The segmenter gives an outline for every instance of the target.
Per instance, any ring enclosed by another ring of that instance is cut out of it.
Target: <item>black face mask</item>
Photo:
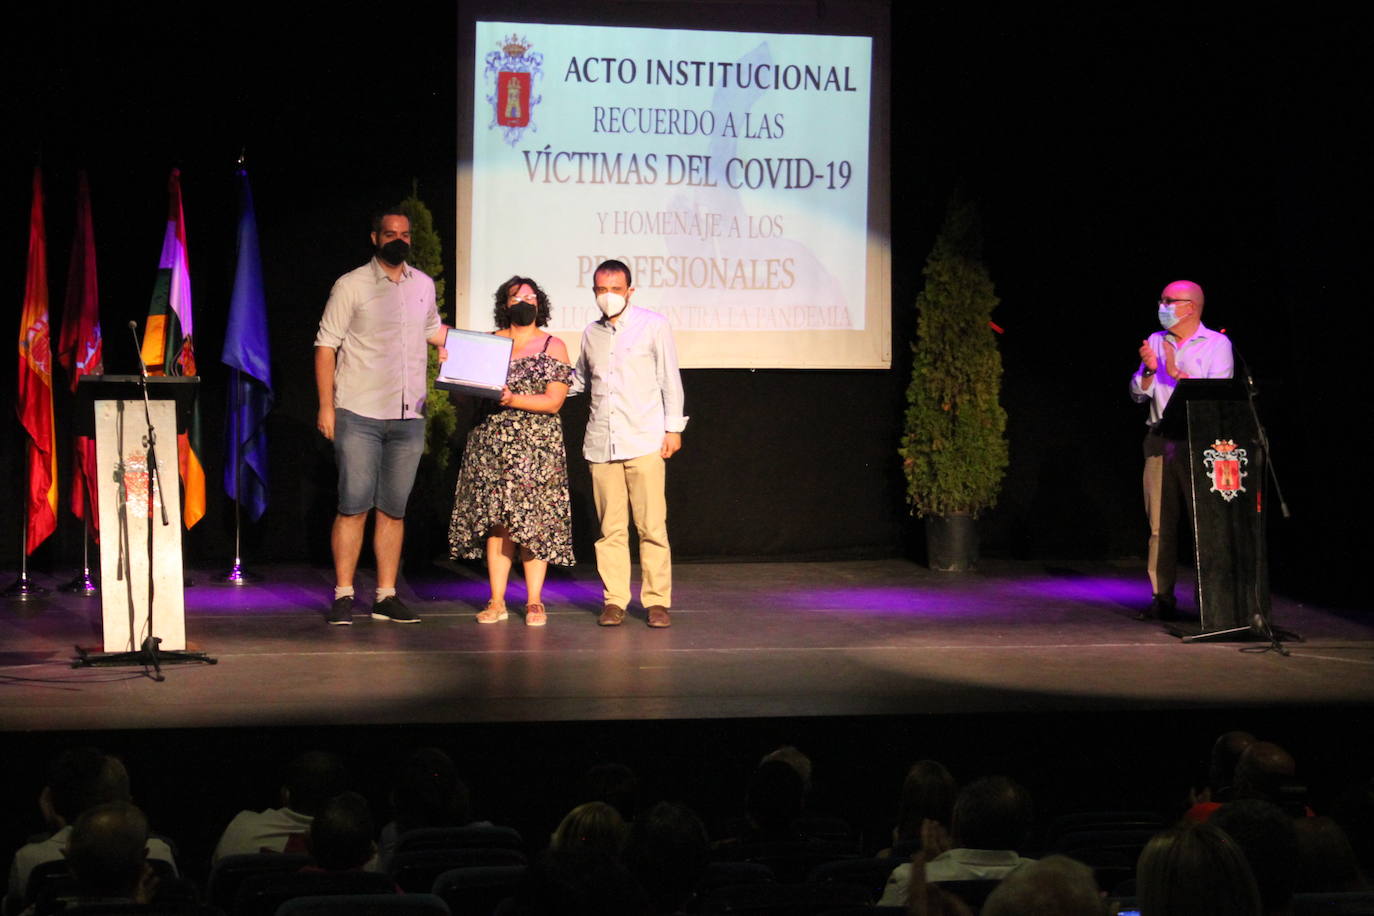
[[[521,301],[508,308],[508,315],[512,324],[522,326],[530,325],[535,322],[537,315],[537,304]]]
[[[377,253],[379,258],[392,266],[398,266],[405,261],[410,252],[410,244],[400,239],[395,239],[378,248]]]

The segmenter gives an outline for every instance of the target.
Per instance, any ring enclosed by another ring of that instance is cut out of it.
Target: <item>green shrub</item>
[[[1005,436],[1006,414],[999,402],[1002,366],[990,320],[998,301],[990,275],[981,260],[981,234],[976,207],[956,194],[950,201],[945,221],[924,268],[925,285],[917,300],[918,322],[901,453],[912,513],[918,516],[946,516],[962,513],[975,514],[995,505],[1009,457]]]

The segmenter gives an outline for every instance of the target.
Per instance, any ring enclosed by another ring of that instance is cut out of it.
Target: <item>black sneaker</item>
[[[387,620],[398,623],[420,623],[420,618],[406,607],[394,594],[375,603],[371,612],[371,618],[379,620]]]
[[[327,616],[328,623],[332,625],[352,625],[354,597],[350,595],[337,598],[333,601]]]

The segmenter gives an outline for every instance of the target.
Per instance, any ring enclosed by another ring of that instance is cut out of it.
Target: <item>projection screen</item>
[[[554,302],[551,330],[576,354],[582,327],[600,317],[591,292],[593,270],[603,259],[616,258],[632,267],[633,303],[669,317],[683,368],[888,368],[891,358],[886,133],[873,130],[872,37],[476,21],[471,59],[461,54],[460,103],[470,103],[471,160],[460,164],[458,213],[460,249],[456,324],[476,331],[492,328],[492,292],[514,274],[536,278]]]

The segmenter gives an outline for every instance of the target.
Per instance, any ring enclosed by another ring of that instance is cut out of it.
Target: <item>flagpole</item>
[[[258,576],[244,569],[241,559],[241,480],[243,472],[242,436],[241,431],[242,413],[238,395],[241,391],[241,375],[239,369],[232,369],[231,374],[231,383],[234,403],[233,416],[234,437],[237,445],[235,449],[234,524],[235,536],[233,564],[228,572],[223,575],[222,580],[230,585],[241,586],[248,585],[258,580]]]
[[[90,519],[87,517],[83,519],[83,567],[81,572],[59,590],[68,593],[79,594],[88,598],[98,593],[98,588],[91,574],[89,553],[90,539]],[[91,509],[87,508],[88,517]]]
[[[23,601],[46,595],[48,590],[30,581],[28,570],[28,549],[27,541],[29,525],[29,516],[27,482],[31,479],[32,460],[32,450],[25,440],[26,472],[24,476],[25,488],[23,503],[20,549],[21,553],[21,566],[19,578],[3,591],[3,596]]]

